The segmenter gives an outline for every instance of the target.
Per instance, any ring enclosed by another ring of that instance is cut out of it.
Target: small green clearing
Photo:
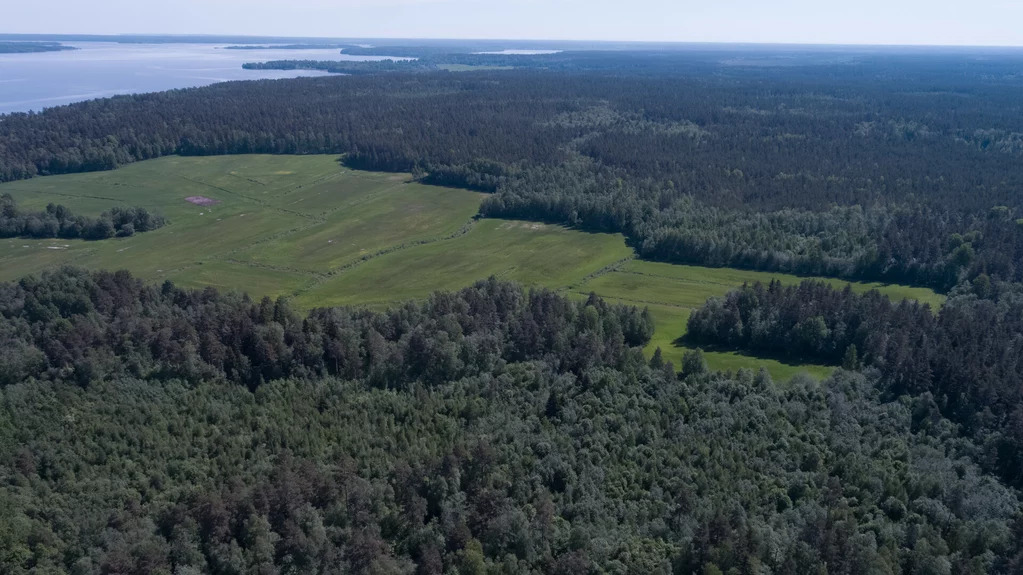
[[[785,284],[795,284],[809,279],[823,281],[838,289],[844,289],[847,284],[857,293],[863,293],[875,289],[895,301],[909,299],[928,304],[937,310],[944,302],[946,297],[927,288],[914,287],[892,284],[861,282],[850,282],[834,278],[808,277],[780,273],[745,270],[730,268],[713,268],[635,260],[624,265],[619,271],[623,274],[633,274],[649,278],[673,280],[686,285],[686,291],[696,294],[702,291],[711,295],[723,295],[720,291],[720,287],[727,287],[727,291],[745,283],[769,283],[773,278]],[[623,284],[629,283],[622,279]]]
[[[633,305],[647,306],[655,318],[657,330],[647,349],[649,355],[659,346],[665,358],[678,366],[687,348],[676,341],[685,334],[689,315],[692,310],[703,305],[710,297],[721,296],[745,283],[779,281],[786,284],[795,284],[807,279],[820,279],[841,290],[849,284],[854,291],[861,292],[877,289],[894,300],[911,299],[926,303],[937,309],[944,301],[944,297],[928,289],[875,283],[849,282],[826,278],[806,278],[793,275],[723,268],[711,268],[633,260],[612,271],[594,278],[575,288],[575,292],[581,295],[594,292],[607,299]],[[707,351],[704,356],[712,369],[733,371],[743,368],[767,367],[775,380],[784,381],[803,371],[815,377],[822,377],[833,371],[831,367],[815,365],[792,365],[769,359],[753,357],[736,352]]]

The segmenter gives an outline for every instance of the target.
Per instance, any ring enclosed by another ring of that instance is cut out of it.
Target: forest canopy
[[[713,298],[689,317],[688,336],[695,343],[843,365],[848,370],[867,368],[878,373],[878,383],[889,397],[928,394],[938,410],[985,446],[984,466],[1015,487],[1023,487],[1023,369],[1018,359],[1023,356],[1023,292],[1018,285],[992,284],[986,277],[959,291],[935,314],[929,307],[906,301],[895,303],[875,291],[860,296],[847,289],[839,291],[823,283],[809,281],[797,286],[755,284],[730,293],[726,298]]]
[[[985,475],[973,459],[979,449],[941,415],[928,394],[884,400],[872,375],[841,372],[821,384],[801,377],[782,389],[765,373],[710,374],[697,358],[688,362],[680,379],[671,365],[648,365],[639,350],[651,327],[640,310],[609,305],[596,298],[573,302],[558,295],[491,280],[384,313],[324,308],[300,320],[283,300],[254,302],[240,295],[145,285],[127,274],[65,269],[0,287],[5,372],[23,370],[0,387],[0,499],[8,519],[0,529],[0,565],[5,574],[58,569],[82,573],[142,572],[547,573],[821,572],[876,573],[1014,573],[1021,567],[1019,494]]]

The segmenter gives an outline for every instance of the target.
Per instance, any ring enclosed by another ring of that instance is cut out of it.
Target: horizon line
[[[155,33],[151,32],[87,33],[0,32],[0,37],[73,37],[118,38],[130,37],[147,38],[222,38],[237,39],[342,41],[346,40],[365,41],[377,40],[396,41],[450,41],[473,42],[586,43],[652,45],[754,46],[853,48],[928,48],[999,49],[1017,50],[1023,49],[1023,45],[985,44],[882,43],[842,42],[710,40],[646,40],[600,39],[532,38],[499,38],[387,36],[315,36],[263,34],[209,33]]]

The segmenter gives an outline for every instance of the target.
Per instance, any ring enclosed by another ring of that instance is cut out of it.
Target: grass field
[[[300,309],[343,304],[381,308],[440,290],[457,289],[492,275],[530,285],[544,285],[580,298],[592,292],[612,300],[651,308],[658,328],[646,352],[659,348],[677,366],[685,350],[674,342],[683,335],[691,310],[745,282],[777,280],[790,284],[806,279],[789,275],[635,261],[621,234],[589,234],[554,225],[504,220],[473,220],[483,195],[474,192],[412,184],[408,175],[357,172],[342,168],[334,156],[229,156],[205,158],[170,157],[131,165],[115,171],[40,178],[0,185],[0,193],[11,193],[24,209],[41,209],[51,202],[64,204],[79,214],[96,215],[116,205],[148,207],[168,217],[167,227],[132,237],[93,242],[62,240],[0,240],[0,281],[10,280],[67,263],[95,269],[127,269],[149,281],[171,280],[182,286],[243,290],[255,297],[289,295]],[[732,370],[766,366],[777,381],[785,381],[801,371],[821,378],[832,370],[826,366],[794,365],[733,353],[706,353],[711,368]],[[853,283],[857,292],[877,288],[894,299],[911,298],[939,306],[944,299],[928,289]],[[204,208],[184,200],[197,195],[220,202]],[[840,288],[846,282],[825,280]]]
[[[650,354],[659,346],[665,358],[678,365],[686,348],[675,343],[685,332],[689,315],[692,309],[702,306],[710,297],[721,296],[743,283],[768,282],[775,279],[787,284],[796,284],[808,278],[784,274],[720,268],[709,268],[632,260],[614,270],[585,282],[573,289],[576,293],[582,295],[594,292],[609,300],[650,307],[658,328],[647,350]],[[825,376],[832,370],[828,366],[792,365],[772,360],[747,356],[734,352],[705,352],[708,363],[713,369],[730,370],[767,366],[776,380],[787,380],[800,371],[805,371],[817,377]],[[912,299],[938,308],[945,298],[929,289],[894,285],[852,282],[817,277],[839,289],[851,284],[853,291],[862,292],[876,289],[895,300]]]
[[[116,205],[145,206],[165,215],[171,223],[162,229],[128,238],[94,242],[59,240],[0,240],[0,280],[8,280],[64,263],[99,269],[128,269],[146,280],[157,281],[169,279],[186,286],[212,286],[245,290],[257,296],[290,294],[316,282],[336,268],[347,265],[361,257],[408,242],[427,241],[450,236],[466,224],[478,209],[481,194],[409,183],[409,175],[357,172],[341,168],[334,156],[233,156],[210,158],[170,157],[131,165],[115,171],[40,178],[0,185],[0,192],[11,193],[23,208],[41,209],[51,202],[64,204],[78,213],[95,215]],[[213,206],[197,206],[184,199],[193,196],[201,196],[220,202]]]
[[[542,285],[557,289],[566,288],[592,273],[632,255],[621,235],[583,233],[561,227],[529,222],[484,219],[477,222],[468,233],[455,238],[400,250],[371,259],[332,278],[299,295],[296,303],[301,307],[348,305],[367,305],[378,308],[402,301],[424,297],[434,291],[457,289],[490,275],[531,285]]]

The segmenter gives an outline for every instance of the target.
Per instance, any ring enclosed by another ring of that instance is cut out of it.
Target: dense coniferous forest
[[[823,573],[1014,573],[1022,566],[1019,494],[984,475],[974,459],[982,448],[961,437],[926,394],[883,403],[871,374],[840,373],[822,384],[799,378],[782,390],[765,373],[709,374],[697,354],[687,357],[680,379],[673,367],[645,361],[638,348],[650,334],[643,312],[591,299],[582,303],[492,280],[384,313],[325,308],[299,319],[283,300],[254,302],[242,296],[142,284],[127,274],[63,270],[1,287],[5,373],[20,372],[0,384],[0,476],[5,520],[0,528],[0,563],[5,574],[59,569],[80,573],[522,573]]]
[[[860,296],[847,289],[840,291],[820,282],[807,282],[788,287],[778,284],[746,286],[722,299],[713,299],[690,316],[687,336],[696,342],[844,365],[848,369],[868,368],[879,372],[878,382],[890,397],[925,394],[936,409],[963,427],[963,432],[973,436],[984,452],[980,459],[985,467],[1015,487],[1023,487],[1023,331],[1023,292],[1018,285],[994,284],[984,275],[964,286],[938,311],[907,301],[896,304],[875,291]]]
[[[167,223],[164,217],[150,213],[146,208],[113,208],[102,214],[97,219],[74,214],[65,206],[49,204],[44,212],[27,212],[19,210],[11,194],[2,194],[0,198],[0,238],[22,237],[31,238],[55,238],[96,240],[131,236],[138,232],[145,232],[160,228]]]
[[[421,310],[414,303],[383,316],[353,309],[316,310],[303,319],[284,300],[252,302],[245,296],[221,296],[215,291],[183,291],[170,285],[145,286],[126,272],[89,274],[67,270],[37,279],[30,278],[0,287],[0,313],[4,317],[3,358],[0,369],[9,384],[26,378],[87,383],[95,378],[129,376],[153,379],[179,378],[196,382],[209,379],[224,379],[254,388],[264,381],[294,376],[311,377],[333,375],[351,379],[366,378],[385,387],[404,387],[416,382],[428,384],[488,372],[502,358],[519,361],[549,357],[561,371],[580,373],[594,363],[620,366],[630,348],[646,343],[654,329],[648,314],[629,307],[604,305],[598,301],[583,308],[543,290],[524,295],[510,286],[491,283],[455,296],[437,295]],[[430,323],[419,320],[423,314],[437,316]]]
[[[1011,53],[961,52],[772,53],[692,50],[669,52],[574,52],[529,56],[455,54],[468,63],[517,64],[518,70],[459,73],[381,74],[218,85],[200,89],[113,98],[51,109],[39,114],[8,114],[0,124],[0,180],[108,168],[167,154],[292,153],[339,153],[352,167],[413,172],[428,182],[467,186],[495,193],[482,209],[485,215],[533,218],[626,233],[643,256],[673,262],[724,265],[921,284],[945,290],[983,273],[1000,280],[1023,281],[1020,202],[1023,123],[1018,93],[1023,86],[1023,59]],[[399,56],[450,58],[409,48]],[[384,62],[372,66],[399,67],[404,63]]]

